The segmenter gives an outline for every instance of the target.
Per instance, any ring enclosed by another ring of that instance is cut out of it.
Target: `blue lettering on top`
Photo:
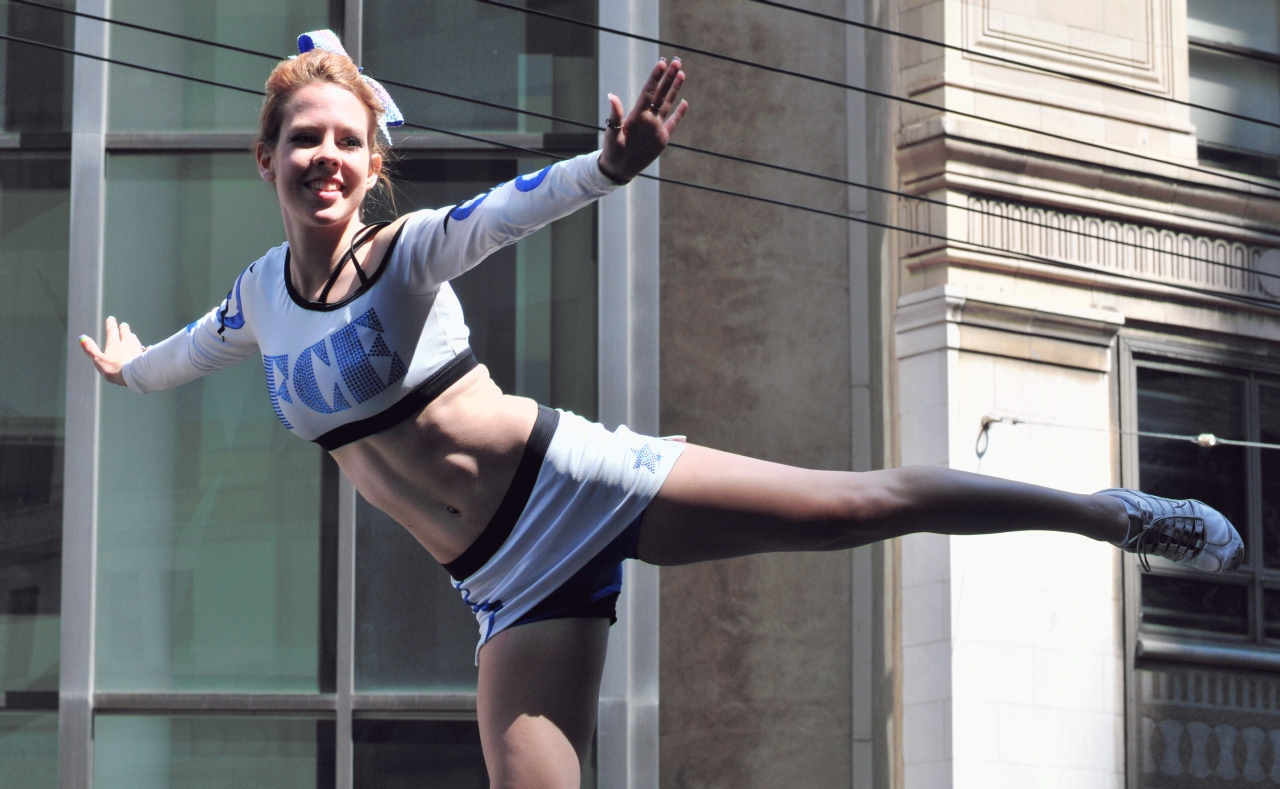
[[[295,364],[292,378],[295,392],[304,405],[312,410],[322,414],[330,414],[351,408],[344,399],[336,399],[332,408],[321,393],[315,374],[313,358],[318,358],[326,367],[331,366],[324,339],[323,339],[304,350]]]
[[[292,431],[293,427],[284,414],[280,405],[280,401],[292,403],[292,399],[288,391],[288,354],[272,356],[263,355],[263,360],[267,385],[272,405],[277,416],[285,427]],[[277,370],[280,374],[280,381],[277,388],[276,375]]]
[[[553,165],[550,165],[537,172],[529,175],[517,177],[514,183],[516,189],[524,194],[537,188],[543,181]]]

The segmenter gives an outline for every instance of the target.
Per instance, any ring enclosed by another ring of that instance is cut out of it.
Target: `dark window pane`
[[[29,709],[50,707],[43,699],[58,689],[64,424],[69,200],[69,158],[64,154],[17,154],[0,158],[0,278],[10,291],[0,308],[0,369],[21,372],[0,377],[0,687],[10,708],[22,702]]]
[[[1264,597],[1263,605],[1265,634],[1267,638],[1280,639],[1280,589],[1264,589],[1263,593]]]
[[[56,710],[52,712],[0,712],[0,786],[27,789],[55,789],[58,785],[58,716]]]
[[[478,726],[475,722],[459,721],[383,720],[357,720],[353,721],[352,733],[354,744],[354,785],[363,789],[400,789],[404,787],[438,787],[452,789],[487,789],[489,783],[481,749]]]
[[[501,8],[451,0],[387,0],[364,5],[364,62],[369,74],[595,125],[597,110],[595,32],[582,27]],[[540,133],[583,133],[583,128],[393,87],[393,94],[408,121],[456,129]],[[589,22],[596,20],[595,0],[529,0],[526,6]]]
[[[1164,627],[1211,633],[1248,635],[1249,629],[1248,587],[1190,579],[1169,577],[1151,574],[1142,577],[1142,619],[1144,627]]]
[[[5,77],[0,87],[3,92],[4,131],[37,135],[39,147],[69,147],[69,140],[62,133],[60,141],[51,135],[70,131],[73,60],[69,55],[46,48],[6,41],[0,43],[5,66]],[[71,49],[74,43],[74,16],[10,2],[2,17],[6,25],[5,34]],[[46,5],[75,8],[73,0],[54,0]]]
[[[1275,767],[1280,750],[1280,681],[1273,675],[1208,669],[1154,668],[1137,670],[1135,677],[1138,693],[1138,743],[1139,786],[1145,789],[1230,789],[1247,786],[1274,786]]]
[[[404,528],[360,497],[357,514],[356,629],[355,679],[357,690],[386,692],[431,690],[442,691],[475,691],[474,649],[478,638],[478,626],[474,615],[451,584],[448,574]]]
[[[1260,449],[1263,541],[1263,561],[1266,567],[1280,568],[1280,450]],[[1259,386],[1261,442],[1280,444],[1280,387]]]
[[[1244,532],[1246,525],[1247,501],[1246,478],[1246,454],[1244,448],[1228,446],[1202,447],[1188,441],[1142,437],[1139,442],[1140,484],[1144,491],[1165,497],[1198,499],[1218,509]],[[1220,438],[1246,439],[1244,424],[1245,391],[1243,381],[1142,367],[1138,371],[1138,401],[1139,431],[1186,435],[1212,433]]]

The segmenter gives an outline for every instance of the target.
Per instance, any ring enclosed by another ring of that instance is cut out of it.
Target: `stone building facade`
[[[670,185],[662,190],[662,426],[696,440],[774,460],[856,470],[914,464],[940,465],[1081,492],[1122,484],[1198,496],[1235,512],[1253,557],[1247,569],[1216,587],[1159,565],[1149,577],[1112,547],[1049,531],[967,538],[923,534],[838,555],[760,557],[662,572],[661,786],[949,787],[988,786],[1228,786],[1280,776],[1268,583],[1276,524],[1267,447],[1186,446],[1151,432],[1276,442],[1273,382],[1280,318],[1275,309],[1280,197],[1274,181],[1275,5],[1147,0],[1042,4],[981,0],[805,3],[808,9],[917,36],[908,39],[751,3],[663,4],[661,36],[913,100],[901,102],[690,57],[691,136],[707,146],[901,192],[875,194],[672,153],[662,172],[876,220],[877,228],[760,204],[728,208]]]

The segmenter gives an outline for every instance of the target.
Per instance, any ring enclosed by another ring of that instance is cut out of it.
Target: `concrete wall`
[[[842,221],[671,186],[662,187],[661,422],[663,432],[688,434],[690,441],[765,459],[818,468],[849,469],[851,463],[850,260],[848,229]],[[663,787],[834,787],[851,786],[851,559],[848,553],[763,556],[661,571],[661,783]],[[842,91],[692,55],[685,57],[690,107],[679,142],[846,177],[846,94]],[[843,27],[733,0],[662,3],[662,38],[840,80],[846,77],[846,32]],[[663,175],[843,211],[849,206],[846,188],[672,150],[663,159]],[[809,6],[828,13],[844,14],[845,3],[827,0]]]

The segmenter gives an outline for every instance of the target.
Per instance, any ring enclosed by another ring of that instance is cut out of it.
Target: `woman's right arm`
[[[126,323],[118,323],[114,317],[107,318],[104,342],[101,349],[91,337],[80,337],[81,347],[107,381],[127,387],[139,394],[175,387],[247,358],[258,350],[256,339],[245,315],[241,293],[242,273],[226,300],[198,320],[156,345],[145,348]]]

